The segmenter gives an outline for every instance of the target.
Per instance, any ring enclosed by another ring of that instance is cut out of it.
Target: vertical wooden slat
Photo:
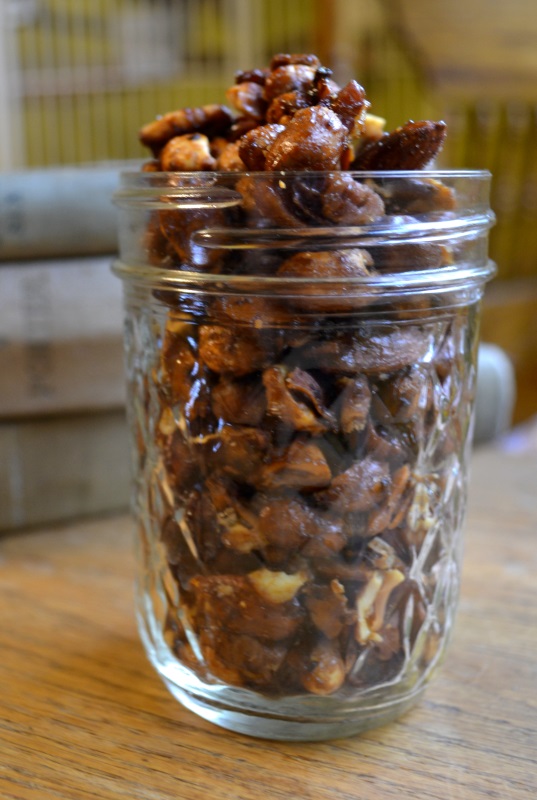
[[[331,66],[336,60],[336,56],[335,51],[337,47],[337,42],[335,37],[336,25],[336,15],[341,12],[336,6],[341,5],[340,0],[314,0],[311,4],[311,13],[314,25],[312,40],[314,52],[318,55],[322,63]]]
[[[497,263],[501,277],[510,277],[517,274],[517,222],[524,156],[524,142],[528,117],[526,107],[516,104],[505,104],[501,111],[499,134],[500,145],[497,150],[497,156],[491,167],[494,177],[491,198],[491,203],[497,215],[497,224],[491,235],[491,250]]]
[[[527,124],[519,191],[519,215],[518,244],[517,277],[537,277],[537,124],[537,107],[532,103],[527,110]]]
[[[20,60],[19,39],[16,35],[13,23],[8,10],[8,0],[0,0],[0,170],[21,167],[25,161],[25,138],[23,120],[23,109],[22,86],[20,70]]]

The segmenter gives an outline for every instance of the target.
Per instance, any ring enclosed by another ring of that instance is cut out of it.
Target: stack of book
[[[99,167],[72,167],[0,174],[0,531],[57,521],[81,515],[126,509],[129,495],[129,456],[124,406],[125,396],[122,335],[123,319],[120,281],[110,272],[117,245],[116,217],[111,198],[118,182],[118,168],[112,165]]]

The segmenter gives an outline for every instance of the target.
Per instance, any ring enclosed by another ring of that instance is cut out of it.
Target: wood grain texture
[[[137,635],[133,613],[131,523],[125,515],[9,537],[0,543],[0,797],[4,800],[134,800],[231,800],[302,798],[309,800],[403,800],[410,798],[449,800],[529,800],[537,795],[537,498],[536,494],[537,454],[513,457],[487,449],[475,455],[460,609],[448,658],[426,691],[424,700],[401,720],[358,737],[322,743],[294,744],[259,741],[224,731],[192,715],[171,698],[148,664]]]

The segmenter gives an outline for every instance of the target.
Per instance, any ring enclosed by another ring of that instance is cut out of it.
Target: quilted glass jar
[[[126,363],[134,474],[134,512],[139,533],[138,614],[140,633],[150,659],[170,690],[186,707],[222,726],[251,735],[279,739],[324,739],[349,735],[396,717],[416,701],[441,658],[453,624],[459,588],[462,525],[466,503],[468,452],[471,443],[480,298],[494,268],[487,256],[488,232],[494,218],[488,206],[488,172],[381,172],[377,173],[125,173],[115,199],[120,209],[120,256],[114,270],[124,281]]]

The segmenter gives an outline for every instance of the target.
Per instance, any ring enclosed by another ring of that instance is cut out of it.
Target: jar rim
[[[203,188],[211,186],[217,181],[238,181],[244,178],[256,178],[265,180],[276,179],[280,180],[297,178],[320,179],[330,176],[345,176],[362,180],[407,180],[411,179],[428,180],[463,179],[477,181],[491,181],[491,171],[483,169],[437,169],[433,170],[338,170],[324,171],[308,170],[300,171],[284,170],[275,172],[265,171],[226,172],[208,171],[155,171],[127,170],[118,172],[120,184],[113,196],[114,203],[120,207],[141,204],[140,198],[157,192],[159,196],[173,193],[182,188],[194,187]]]
[[[445,182],[459,194],[460,204],[451,211],[434,210],[412,216],[393,214],[356,225],[293,225],[286,220],[275,226],[212,223],[190,232],[191,243],[203,251],[245,251],[256,252],[278,250],[289,252],[323,251],[381,247],[386,251],[395,246],[451,245],[478,242],[494,224],[495,216],[488,203],[488,190],[492,173],[479,169],[431,169],[427,170],[314,171],[242,172],[148,172],[130,170],[120,173],[120,187],[113,197],[116,205],[137,214],[162,210],[224,209],[240,205],[244,198],[235,186],[243,177],[258,180],[260,188],[272,181],[277,181],[284,190],[296,180],[321,181],[330,176],[344,176],[359,181],[374,181],[388,189],[393,182]],[[126,248],[112,269],[123,280],[150,288],[213,293],[307,296],[314,285],[316,294],[371,297],[372,291],[392,298],[412,294],[443,293],[479,287],[495,275],[495,265],[480,254],[476,263],[463,255],[456,265],[435,266],[424,269],[407,269],[350,277],[306,277],[256,274],[255,270],[239,274],[216,273],[185,266],[170,269],[162,265],[149,265],[134,254],[131,261]],[[132,225],[140,224],[141,217],[133,216]]]
[[[383,297],[392,299],[405,296],[432,292],[440,294],[480,287],[491,279],[497,271],[495,263],[491,260],[479,265],[462,265],[395,273],[378,273],[373,275],[339,279],[330,277],[311,279],[310,277],[219,274],[168,269],[152,266],[127,264],[119,259],[112,262],[112,271],[122,280],[152,289],[200,292],[207,295],[235,294],[240,295],[248,294],[294,297],[311,296],[311,288],[315,287],[315,297],[330,297],[336,294],[348,297],[370,297],[379,291]]]

